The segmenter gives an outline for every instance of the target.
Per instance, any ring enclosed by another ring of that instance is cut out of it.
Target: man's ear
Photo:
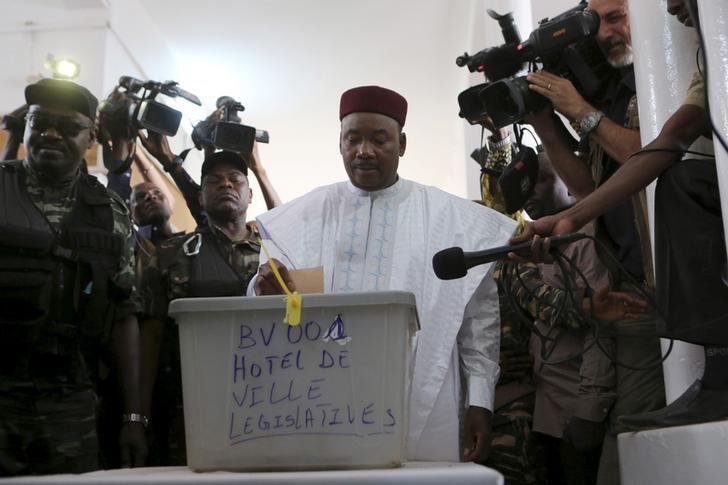
[[[342,139],[342,133],[340,130],[339,137],[339,146],[340,154],[342,154],[343,156]]]
[[[90,129],[89,134],[89,140],[87,145],[87,149],[90,149],[96,144],[97,140],[97,132],[95,127]]]
[[[407,143],[406,134],[403,132],[399,134],[399,145],[400,143],[399,151],[399,155],[400,157],[404,155]]]

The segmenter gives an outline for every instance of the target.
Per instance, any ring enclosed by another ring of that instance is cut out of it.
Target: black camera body
[[[221,96],[216,103],[218,109],[223,108],[223,120],[212,122],[206,120],[200,121],[195,127],[192,134],[193,141],[198,149],[209,146],[222,150],[231,151],[247,156],[252,151],[254,142],[269,143],[269,133],[264,130],[258,130],[252,127],[241,124],[241,119],[238,114],[246,109],[243,105],[230,96]]]
[[[597,96],[603,85],[602,79],[606,77],[609,67],[594,38],[599,29],[599,15],[586,9],[586,2],[582,1],[579,5],[551,19],[543,19],[525,42],[521,42],[511,14],[499,15],[489,9],[488,14],[499,22],[506,44],[486,49],[471,56],[465,54],[456,59],[457,66],[466,67],[472,72],[482,72],[489,82],[472,87],[459,94],[460,116],[472,123],[477,123],[489,116],[497,128],[520,121],[525,115],[546,105],[547,99],[531,90],[525,76],[511,78],[520,71],[525,63],[540,63],[546,70],[569,78],[585,97]]]
[[[506,213],[511,214],[516,212],[521,209],[533,193],[536,184],[538,180],[539,168],[539,163],[536,151],[529,147],[523,145],[510,164],[504,170],[498,180],[498,184],[503,197]]]
[[[531,196],[538,180],[539,170],[539,162],[537,152],[527,146],[523,146],[516,152],[512,147],[512,161],[503,169],[486,166],[487,147],[482,147],[473,151],[470,156],[480,167],[481,173],[497,178],[498,187],[503,198],[505,213],[512,214],[521,209]]]
[[[100,127],[100,141],[116,138],[133,139],[139,129],[145,129],[168,136],[176,136],[182,117],[182,113],[155,99],[160,93],[170,97],[181,97],[197,105],[201,105],[199,98],[193,94],[183,90],[173,80],[162,83],[154,81],[144,81],[128,76],[121,76],[118,85],[112,94],[99,105]]]

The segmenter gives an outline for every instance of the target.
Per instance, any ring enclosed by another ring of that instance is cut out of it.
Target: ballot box
[[[411,341],[418,327],[414,295],[404,292],[372,292],[324,295],[303,295],[301,321],[297,326],[284,324],[285,305],[283,296],[178,299],[170,304],[169,313],[179,325],[179,332],[188,466],[194,470],[292,470],[397,467],[406,459],[409,382],[412,359]]]

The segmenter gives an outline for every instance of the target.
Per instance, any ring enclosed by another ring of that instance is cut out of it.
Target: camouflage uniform
[[[149,264],[145,269],[141,289],[145,317],[165,322],[165,331],[160,351],[157,377],[155,383],[150,424],[151,429],[150,446],[150,465],[186,465],[186,455],[183,412],[178,329],[172,320],[167,317],[167,308],[172,299],[202,296],[218,296],[245,295],[248,283],[258,270],[260,248],[257,233],[251,230],[251,238],[232,242],[221,229],[205,227],[191,234],[172,237],[159,245]],[[209,294],[201,295],[195,287],[194,258],[187,253],[194,252],[197,236],[206,235],[202,245],[212,242],[219,257],[218,263],[234,271],[239,281],[232,281],[234,288],[231,292],[215,295]]]
[[[618,416],[632,412],[643,412],[661,408],[664,404],[663,380],[660,366],[642,370],[632,370],[617,365],[616,372],[616,397],[606,419],[608,432],[605,437],[599,470],[598,483],[619,483],[618,471],[619,466],[616,448],[616,434],[625,430],[617,424]],[[549,326],[580,329],[584,322],[574,317],[581,313],[581,303],[585,296],[584,290],[573,288],[570,292],[544,284],[537,266],[525,264],[505,263],[495,275],[499,284],[509,280],[514,299],[527,311]],[[643,320],[613,322],[609,333],[602,328],[603,336],[616,334],[616,350],[610,353],[619,362],[643,368],[656,363],[659,356],[659,347],[656,343],[656,338],[645,336],[654,325],[651,320],[652,316],[648,314]],[[617,287],[622,291],[630,291],[630,287]]]
[[[109,325],[99,329],[100,335],[88,337],[80,326],[78,299],[83,297],[77,292],[71,293],[73,301],[64,302],[40,324],[40,334],[31,342],[14,341],[5,334],[0,367],[0,474],[79,473],[96,469],[98,460],[95,414],[94,370],[105,340],[111,330]],[[129,297],[134,288],[134,261],[130,217],[125,205],[112,193],[108,200],[113,216],[113,235],[124,244],[114,275],[109,274],[110,289],[104,310],[109,324],[115,319],[137,312],[137,306]],[[79,174],[69,181],[52,187],[43,187],[27,163],[11,162],[22,175],[26,183],[17,190],[26,191],[33,204],[45,218],[52,231],[59,237],[64,220],[77,204],[80,184],[85,184],[100,194],[104,190],[93,177]],[[5,197],[12,196],[12,190],[5,186]],[[75,324],[61,325],[55,321],[69,322],[75,320]],[[91,294],[90,285],[79,292]],[[57,257],[55,253],[44,257],[49,261]],[[56,274],[54,281],[66,281]]]
[[[499,285],[506,284],[514,300],[523,310],[536,319],[552,327],[556,326],[573,329],[581,329],[583,324],[574,316],[581,312],[581,303],[585,295],[585,289],[573,289],[570,296],[565,290],[547,285],[543,282],[538,266],[533,264],[522,264],[506,262],[496,268],[495,277]],[[579,306],[575,307],[576,302]]]
[[[502,373],[496,385],[494,407],[492,421],[492,439],[491,450],[485,465],[497,470],[504,475],[507,484],[522,485],[543,484],[546,476],[543,456],[533,438],[532,428],[535,391],[532,372],[528,371],[523,377],[515,379]],[[514,153],[512,146],[508,138],[494,143],[489,137],[487,159],[482,163],[481,186],[481,194],[484,205],[505,214],[505,203],[495,184],[495,173],[503,171],[510,163]],[[530,330],[520,319],[507,298],[502,284],[498,282],[499,303],[501,324],[500,347],[501,359],[504,353],[511,351],[523,355],[528,355]],[[519,211],[509,215],[519,222],[519,226],[523,225],[522,217]],[[499,262],[494,270],[498,273],[500,266]]]
[[[106,362],[102,362],[99,370],[100,378],[98,389],[99,404],[97,408],[98,417],[97,428],[101,450],[100,463],[102,469],[113,469],[121,467],[121,451],[119,445],[119,435],[123,424],[119,418],[124,411],[119,378]],[[133,230],[133,235],[135,242],[135,262],[136,286],[140,288],[144,271],[149,264],[156,251],[155,241],[158,243],[164,240],[160,238],[150,239],[141,234],[140,229]]]
[[[525,376],[515,379],[502,375],[496,386],[494,411],[492,421],[492,433],[493,437],[491,452],[485,464],[497,470],[504,475],[506,483],[510,485],[546,484],[546,470],[543,452],[532,434],[533,414],[535,399],[535,390],[532,372],[528,372]],[[502,263],[498,263],[495,268],[496,280],[498,284],[501,324],[501,340],[500,347],[501,353],[508,351],[518,351],[523,354],[527,353],[529,348],[530,328],[524,324],[511,303],[498,276],[501,272]]]

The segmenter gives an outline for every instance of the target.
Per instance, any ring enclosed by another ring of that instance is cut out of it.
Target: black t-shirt
[[[639,281],[645,281],[642,248],[635,224],[635,214],[631,200],[628,200],[601,216],[601,221],[605,230],[615,247],[618,261],[629,273]],[[620,71],[616,71],[602,103],[596,103],[608,119],[621,126],[625,125],[628,105],[631,99],[636,93],[634,71],[631,66]],[[604,167],[602,179],[596,182],[600,185],[613,175],[620,166],[618,162],[605,153],[602,160]],[[580,143],[580,151],[589,152],[589,140],[586,136]]]

